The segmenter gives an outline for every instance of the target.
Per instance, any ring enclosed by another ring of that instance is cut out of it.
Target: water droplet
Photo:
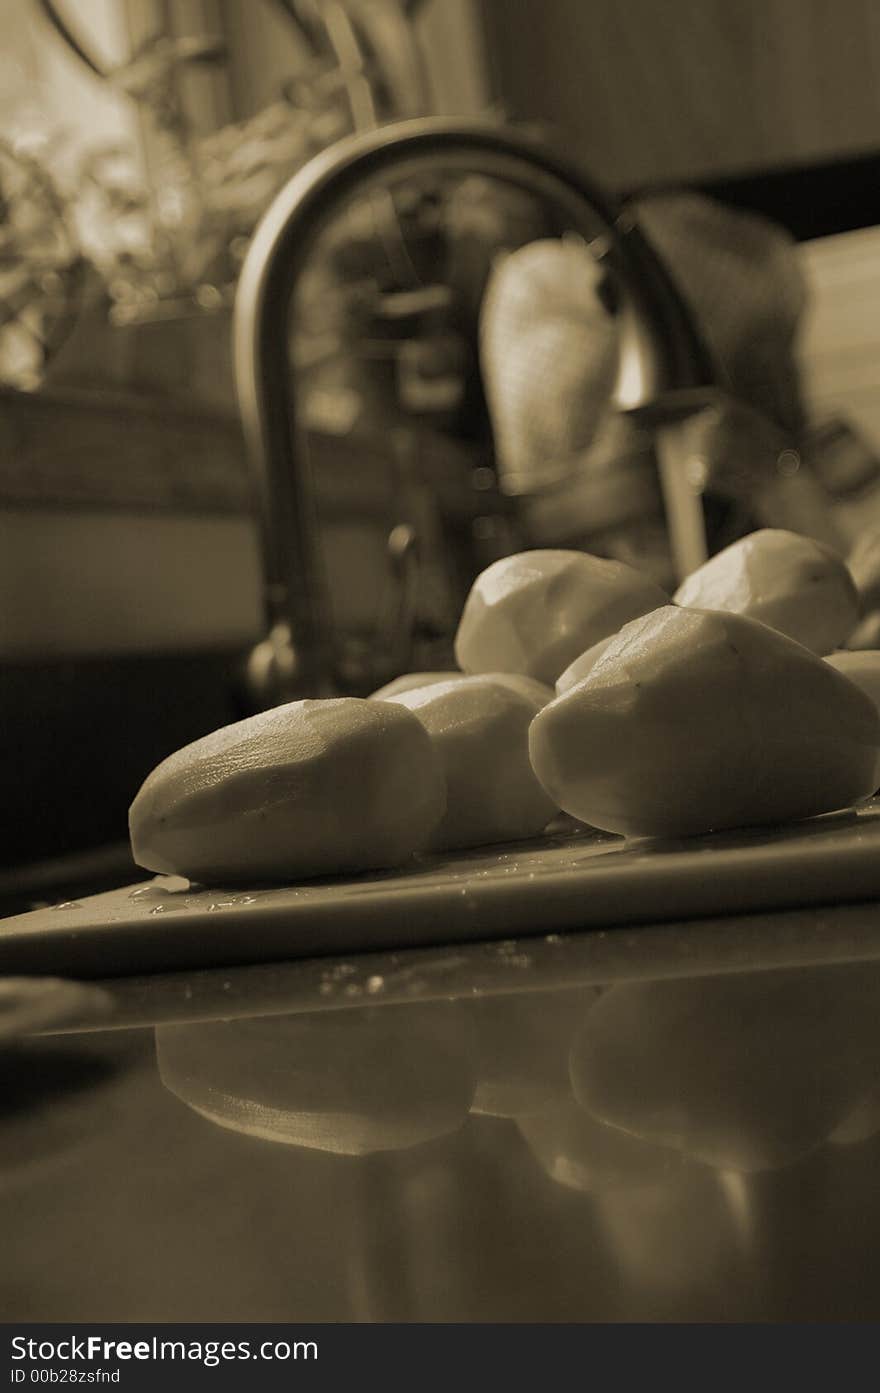
[[[188,891],[193,889],[192,883],[184,877],[171,875],[157,878],[149,883],[137,887],[130,892],[128,898],[135,901],[146,900],[165,899],[178,896],[182,892]]]
[[[545,937],[545,942],[549,944],[557,944],[561,942],[561,936],[555,933],[551,933]]]
[[[165,912],[165,906],[160,904],[155,906],[150,909],[150,914],[153,915],[161,914]]]
[[[319,991],[321,995],[326,996],[332,995],[336,988],[333,983],[325,980],[320,985]]]
[[[360,995],[362,990],[359,984],[355,983],[349,983],[344,990],[344,995],[348,997],[355,997]]]
[[[382,992],[385,986],[384,979],[381,975],[371,975],[366,982],[366,991],[370,994],[376,994]]]
[[[83,907],[80,901],[70,900],[69,901],[59,902],[52,906],[52,910],[64,910]]]

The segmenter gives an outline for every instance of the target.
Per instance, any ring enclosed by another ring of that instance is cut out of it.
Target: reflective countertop
[[[0,1219],[7,1258],[0,1281],[0,1306],[7,1321],[807,1321],[877,1319],[880,1304],[880,906],[858,904],[485,943],[116,979],[51,1031],[8,1038],[0,1051],[4,1080],[0,1129]]]

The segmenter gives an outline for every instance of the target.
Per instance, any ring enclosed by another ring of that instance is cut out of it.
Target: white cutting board
[[[269,889],[204,890],[177,880],[159,879],[0,921],[0,972],[95,977],[262,962],[640,924],[845,902],[880,900],[880,798],[855,810],[776,828],[752,829],[668,842],[629,840],[582,830],[521,843],[414,861],[407,869]]]

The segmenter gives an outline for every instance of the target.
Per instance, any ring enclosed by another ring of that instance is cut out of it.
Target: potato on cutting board
[[[477,577],[464,607],[454,646],[463,671],[405,673],[367,697],[296,701],[215,732],[170,756],[148,777],[130,808],[130,840],[138,865],[209,884],[283,882],[402,866],[412,855],[526,839],[539,835],[560,811],[596,829],[634,836],[683,836],[732,827],[777,823],[846,808],[874,793],[880,783],[880,654],[839,652],[858,614],[855,584],[842,560],[822,545],[791,533],[767,530],[748,536],[707,562],[683,584],[673,604],[654,583],[626,565],[579,552],[534,550],[496,561]]]
[[[443,850],[532,837],[538,835],[559,810],[540,784],[529,762],[528,732],[531,722],[546,703],[542,686],[527,679],[498,677],[491,675],[467,677],[399,693],[388,700],[406,706],[424,725],[446,774],[446,813],[431,837],[430,850]]]
[[[859,621],[859,601],[855,583],[843,559],[825,545],[807,537],[780,529],[763,529],[742,538],[714,556],[686,578],[673,597],[676,604],[690,608],[727,611],[747,615],[770,626],[819,654],[828,654],[842,646]]]
[[[455,656],[463,671],[473,674],[504,671],[529,676],[551,686],[563,670],[593,644],[615,632],[629,620],[669,603],[669,598],[654,582],[626,564],[579,552],[562,550],[536,550],[515,554],[493,563],[476,578],[466,601],[455,640]]]
[[[874,650],[855,651],[841,650],[827,656],[826,661],[844,675],[868,696],[880,710],[880,651]]]
[[[444,770],[422,723],[401,705],[348,698],[292,702],[223,728],[175,752],[150,774],[131,805],[129,820],[132,849],[137,864],[154,871],[179,874],[207,883],[292,880],[398,865],[425,845],[443,816],[446,800]]]
[[[880,529],[872,526],[863,530],[854,541],[847,557],[847,565],[855,583],[858,592],[862,613],[866,615],[880,610]]]
[[[616,634],[612,634],[593,645],[570,664],[557,678],[555,686],[556,696],[561,695],[586,678],[602,654],[616,638]]]
[[[451,671],[408,672],[392,680],[370,695],[370,700],[388,700],[408,691],[445,682],[468,679],[469,674]],[[541,704],[545,704],[554,698],[554,689],[536,680],[513,673],[501,672],[482,674],[525,695]]]
[[[541,710],[530,729],[532,766],[550,796],[569,814],[599,829],[635,836],[681,836],[740,826],[777,823],[841,809],[874,794],[880,773],[880,718],[873,702],[830,664],[769,627],[744,615],[667,607],[629,623],[598,659],[587,678]]]
[[[862,618],[846,639],[845,648],[851,651],[871,651],[880,650],[880,611],[871,611]]]
[[[403,692],[440,682],[450,681],[465,675],[450,671],[418,671],[403,674],[393,679],[370,694],[369,700],[377,701],[384,701]]]

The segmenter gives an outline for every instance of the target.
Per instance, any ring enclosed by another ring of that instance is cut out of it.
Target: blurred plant
[[[86,264],[73,237],[58,188],[38,160],[17,149],[0,142],[0,379],[27,390],[39,384],[47,360],[67,333],[75,317],[85,277]]]
[[[225,40],[214,35],[176,36],[159,30],[144,40],[124,63],[109,66],[49,0],[37,0],[40,10],[72,55],[93,74],[138,107],[150,140],[147,170],[141,149],[114,140],[74,152],[67,131],[40,132],[40,140],[28,142],[26,135],[0,150],[0,378],[19,386],[37,386],[49,356],[75,318],[85,273],[93,267],[108,298],[111,322],[125,324],[219,310],[229,306],[250,234],[275,194],[311,157],[351,131],[426,110],[424,74],[409,23],[412,0],[275,0],[307,51],[304,65],[285,85],[278,99],[253,117],[205,135],[194,130],[181,97],[181,75],[194,67],[218,67],[229,58]]]

